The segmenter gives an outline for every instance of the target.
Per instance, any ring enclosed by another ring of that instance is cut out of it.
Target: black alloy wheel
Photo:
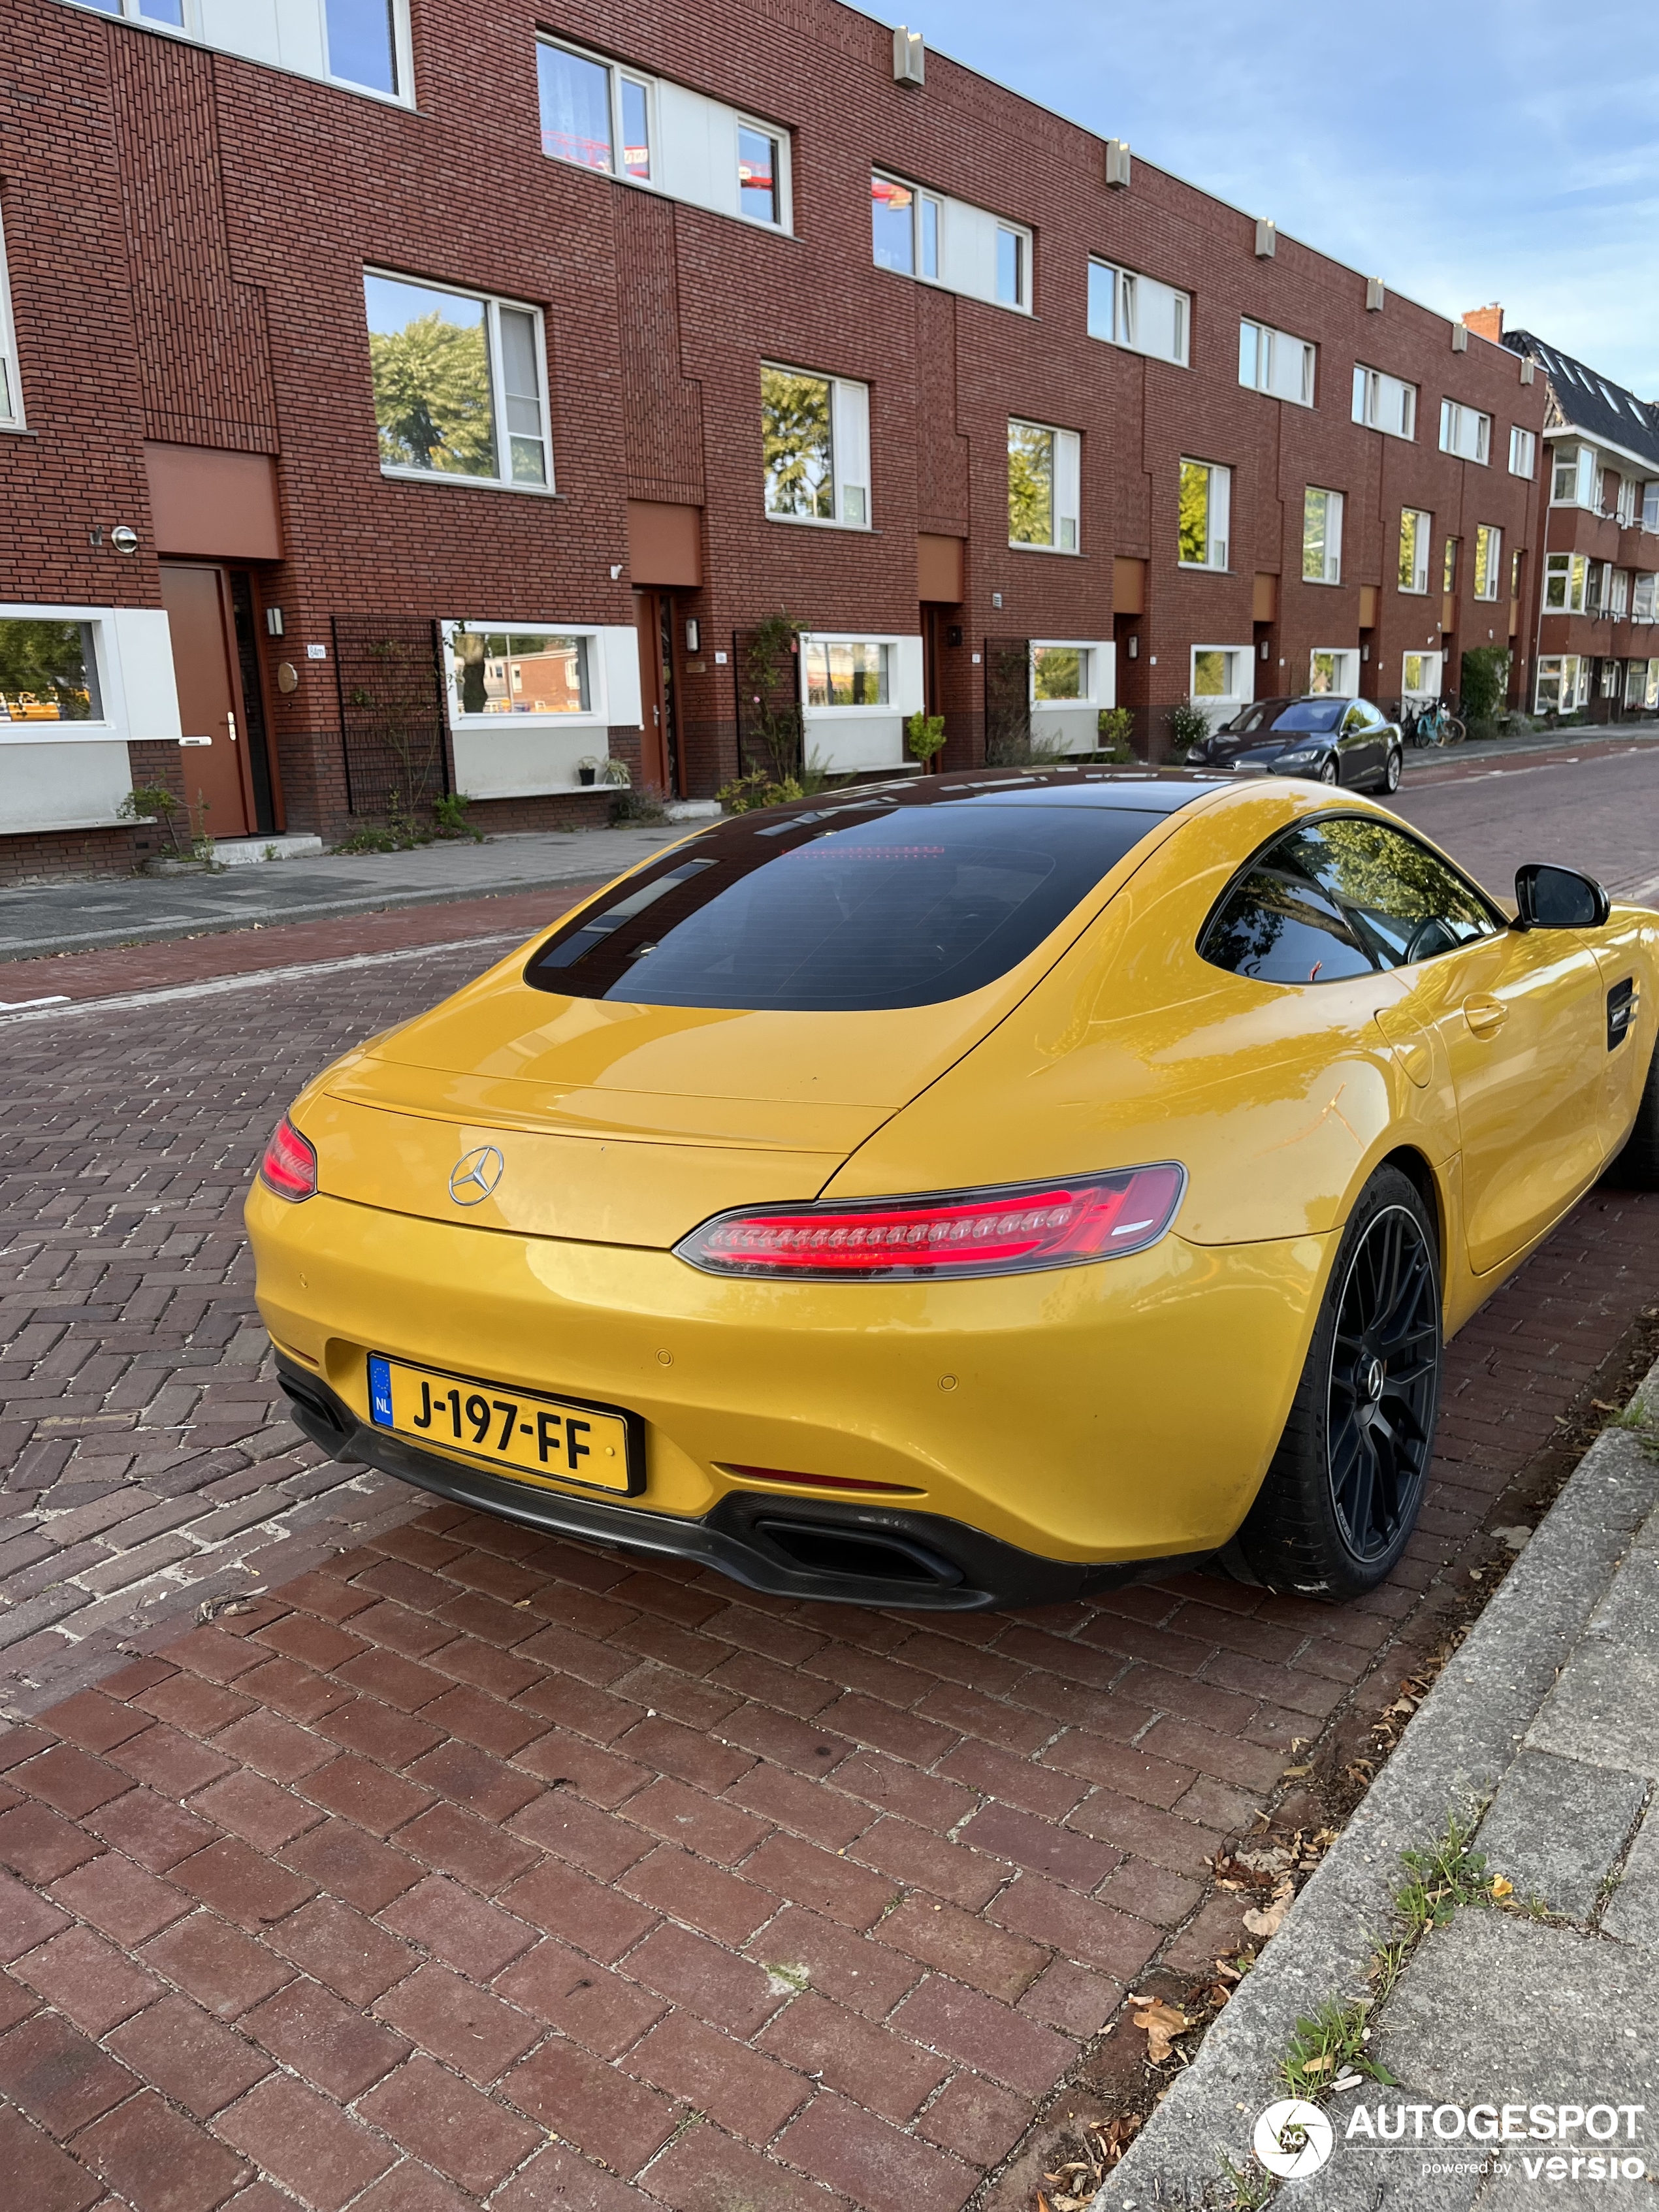
[[[1238,1578],[1332,1601],[1361,1595],[1386,1580],[1404,1552],[1421,1508],[1431,1453],[1443,1360],[1442,1301],[1437,1231],[1429,1208],[1413,1180],[1391,1164],[1376,1170],[1352,1206],[1315,1318],[1310,1342],[1282,1436],[1256,1498],[1220,1562]]]
[[[1433,1264],[1417,1219],[1403,1207],[1390,1207],[1374,1217],[1352,1256],[1338,1312],[1328,1382],[1327,1449],[1332,1498],[1340,1529],[1352,1556],[1366,1565],[1392,1552],[1401,1531],[1415,1522],[1427,1471],[1439,1367],[1438,1291]]]
[[[1340,781],[1339,763],[1334,756],[1328,756],[1321,763],[1319,779],[1323,785],[1334,786]]]
[[[1392,744],[1389,750],[1383,775],[1383,790],[1391,795],[1399,789],[1401,779],[1403,763],[1402,747]]]

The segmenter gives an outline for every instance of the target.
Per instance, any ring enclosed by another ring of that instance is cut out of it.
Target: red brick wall
[[[1367,689],[1397,691],[1400,656],[1436,626],[1441,538],[1463,537],[1456,645],[1503,641],[1508,605],[1471,600],[1474,523],[1501,526],[1505,551],[1533,544],[1532,488],[1505,473],[1510,422],[1542,428],[1544,384],[1522,388],[1515,356],[1477,336],[1456,356],[1444,319],[1397,298],[1368,314],[1364,278],[1289,239],[1258,261],[1251,222],[1138,159],[1128,191],[1104,188],[1100,141],[934,55],[921,90],[892,83],[889,32],[830,0],[782,0],[768,9],[566,0],[556,9],[418,0],[414,23],[418,112],[410,112],[40,0],[15,0],[0,97],[0,177],[31,439],[0,439],[0,596],[155,604],[158,590],[138,446],[145,434],[276,453],[287,559],[258,574],[259,604],[283,606],[287,634],[258,647],[300,671],[299,689],[271,701],[289,828],[348,827],[332,666],[305,658],[337,614],[629,623],[625,497],[706,501],[707,582],[676,604],[703,626],[702,667],[682,678],[683,745],[694,791],[709,792],[735,764],[733,669],[713,660],[736,629],[781,606],[813,627],[915,632],[916,530],[968,534],[963,645],[941,655],[955,759],[977,740],[985,635],[1111,637],[1113,556],[1148,560],[1148,602],[1120,689],[1150,731],[1185,690],[1192,642],[1251,646],[1254,574],[1283,578],[1270,669],[1300,690],[1311,647],[1357,645],[1360,585],[1382,586]],[[361,288],[364,263],[538,302],[546,313],[557,498],[384,478],[379,471]],[[774,118],[792,130],[796,236],[780,237],[546,160],[539,150],[532,40],[539,24]],[[762,502],[757,365],[766,357],[868,380],[872,390],[872,531],[848,532],[767,521]],[[1030,224],[1036,234],[1035,318],[942,294],[872,265],[867,175],[874,161]],[[1006,545],[1006,422],[1015,413],[1083,432],[1082,554],[1073,559]],[[1190,289],[1195,299],[1190,369],[1142,360],[1085,336],[1086,261],[1092,251]],[[1183,452],[1233,466],[1232,574],[1188,574],[1176,566],[1176,464]],[[1289,408],[1237,384],[1237,323],[1246,312],[1320,344],[1318,408]],[[1421,385],[1419,439],[1408,447],[1351,424],[1348,386],[1355,357]],[[1347,495],[1341,586],[1300,581],[1301,491],[1311,481]],[[1435,514],[1434,574],[1426,600],[1393,588],[1400,505]],[[1494,464],[1479,469],[1435,450],[1444,393],[1492,413]],[[88,522],[131,521],[146,540],[137,562],[87,547]]]

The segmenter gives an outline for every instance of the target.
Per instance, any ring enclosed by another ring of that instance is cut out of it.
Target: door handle
[[[229,740],[233,744],[236,742],[237,737],[236,723],[234,711],[227,711],[227,720]]]
[[[1477,1036],[1495,1036],[1508,1018],[1508,1008],[1497,998],[1478,994],[1464,1000],[1462,1009],[1468,1028]]]

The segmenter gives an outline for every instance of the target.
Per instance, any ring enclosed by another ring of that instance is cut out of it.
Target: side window
[[[1443,861],[1414,841],[1382,822],[1351,818],[1333,820],[1295,831],[1275,849],[1341,907],[1356,937],[1385,969],[1415,963],[1497,933],[1492,912],[1476,891]]]
[[[1235,974],[1270,983],[1300,984],[1341,980],[1373,972],[1374,964],[1334,900],[1301,873],[1282,840],[1225,896],[1208,922],[1198,946],[1201,958]]]

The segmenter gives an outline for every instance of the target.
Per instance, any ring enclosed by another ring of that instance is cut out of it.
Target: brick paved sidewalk
[[[673,2212],[954,2211],[978,2190],[988,2212],[1029,2212],[1057,2086],[1087,2098],[1093,2037],[1150,1964],[1198,1972],[1238,1942],[1240,1899],[1206,1889],[1207,1856],[1281,1793],[1293,1742],[1372,1717],[1439,1629],[1450,1580],[1493,1555],[1480,1528],[1659,1293],[1659,1200],[1600,1190],[1456,1342],[1430,1504],[1402,1571],[1364,1604],[1324,1609],[1200,1577],[1036,1613],[927,1618],[797,1606],[474,1517],[320,1461],[278,1417],[236,1228],[241,1188],[276,1110],[313,1065],[461,981],[478,956],[454,951],[238,997],[190,1002],[14,1028],[1,1358],[9,1594],[72,1605],[13,1639],[14,1696],[39,1716],[0,1737],[0,1922],[10,1964],[0,1984],[0,2164],[30,2212],[67,2208],[409,2212],[667,2205]],[[189,1630],[200,1596],[281,1578],[258,1609]]]

